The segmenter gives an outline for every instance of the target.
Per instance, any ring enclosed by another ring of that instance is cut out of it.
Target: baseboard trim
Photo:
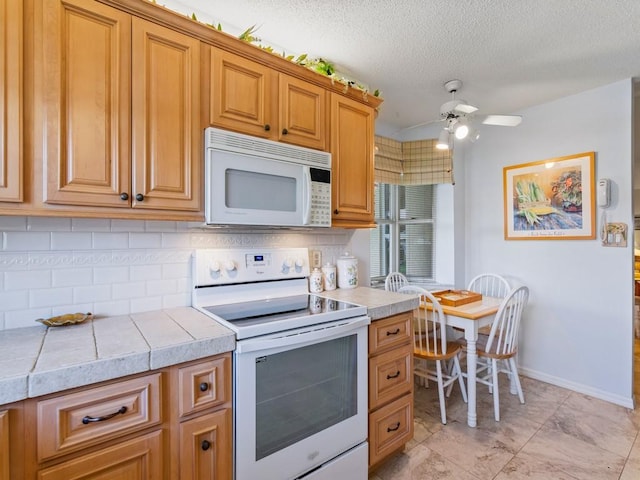
[[[530,378],[571,390],[580,393],[631,409],[635,409],[634,401],[634,397],[625,397],[617,395],[579,383],[569,381],[565,379],[546,374],[538,371],[529,369],[518,365],[518,369],[521,374]]]

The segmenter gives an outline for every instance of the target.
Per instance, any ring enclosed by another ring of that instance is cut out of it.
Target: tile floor
[[[507,378],[502,374],[500,392],[501,422],[494,422],[492,399],[485,386],[478,385],[478,428],[472,429],[466,425],[466,405],[462,400],[458,387],[454,388],[447,405],[448,425],[441,425],[437,392],[434,383],[428,389],[415,385],[414,439],[407,444],[404,451],[396,455],[369,476],[369,480],[425,480],[429,479],[482,480],[533,479],[546,480],[605,479],[640,480],[640,409],[632,410],[524,377],[522,381],[526,403],[522,406],[515,395],[509,395]],[[640,360],[640,341],[636,341],[636,354]]]

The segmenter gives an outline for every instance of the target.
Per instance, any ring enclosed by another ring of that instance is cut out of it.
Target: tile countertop
[[[111,317],[96,317],[92,320],[78,325],[59,327],[38,326],[0,331],[0,405],[151,370],[235,350],[235,337],[233,332],[189,306],[170,309]],[[322,292],[322,296],[366,306],[368,314],[373,321],[413,309],[418,305],[418,298],[367,287]]]
[[[330,298],[336,300],[342,300],[348,302],[366,306],[368,308],[367,313],[371,319],[373,321],[411,310],[417,307],[419,303],[418,297],[395,293],[369,287],[359,287],[352,289],[338,289],[330,291],[325,291],[317,295]]]
[[[48,327],[40,326],[0,331],[0,405],[120,377],[165,367],[234,350],[235,346],[235,336],[233,332],[189,306],[114,317],[97,317],[90,321],[78,325],[59,327]]]

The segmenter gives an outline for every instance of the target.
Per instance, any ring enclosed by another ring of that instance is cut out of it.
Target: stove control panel
[[[201,249],[194,252],[192,261],[194,286],[209,286],[294,278],[305,278],[310,275],[308,248],[252,248],[250,249]]]

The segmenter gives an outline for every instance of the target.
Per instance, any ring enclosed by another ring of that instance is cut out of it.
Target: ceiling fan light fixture
[[[443,150],[448,150],[449,148],[449,132],[447,129],[443,129],[440,134],[438,140],[436,144],[436,149]]]
[[[469,128],[466,122],[467,121],[460,120],[454,128],[454,133],[456,138],[460,140],[466,138],[469,133]]]

